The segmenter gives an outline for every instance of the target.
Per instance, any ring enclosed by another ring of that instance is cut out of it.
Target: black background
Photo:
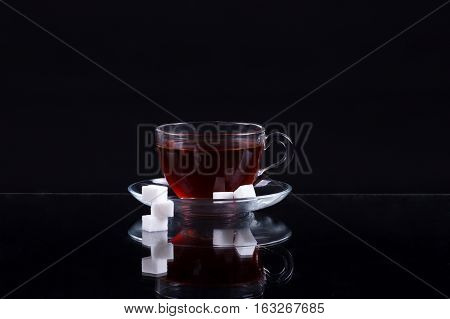
[[[222,2],[78,1],[7,1],[10,5],[185,121],[214,120],[264,122],[444,3],[440,1],[261,1]],[[7,293],[131,211],[138,203],[125,193],[127,185],[145,177],[137,176],[137,128],[140,123],[158,124],[179,121],[3,4],[0,0],[0,137],[2,146],[0,160],[0,192],[121,192],[117,195],[1,195],[0,225],[1,296]],[[313,174],[276,177],[293,185],[293,193],[450,193],[448,138],[450,71],[449,4],[273,120],[280,123],[311,122],[315,125],[304,148],[313,169]],[[265,297],[403,297],[441,297],[449,294],[449,201],[447,196],[347,196],[310,195],[302,197],[323,212],[323,216],[292,196],[267,211],[283,219],[293,229],[293,237],[286,244],[295,258],[295,275],[287,286],[267,288]],[[153,297],[153,285],[141,281],[141,247],[127,238],[128,226],[148,211],[143,208],[14,292],[10,297]],[[329,216],[387,256],[382,255],[323,217]]]
[[[63,1],[18,1],[8,0],[9,4],[184,120],[226,120],[263,122],[439,6],[444,1],[345,1],[235,2]],[[285,176],[297,193],[325,192],[449,192],[450,180],[448,143],[450,44],[449,38],[450,10],[447,6],[384,47],[276,119],[280,122],[311,122],[315,124],[305,148],[314,173],[307,176]],[[1,73],[0,122],[2,145],[0,172],[0,190],[4,192],[125,191],[127,185],[139,178],[136,174],[136,128],[139,123],[164,123],[178,121],[4,5],[0,4]]]

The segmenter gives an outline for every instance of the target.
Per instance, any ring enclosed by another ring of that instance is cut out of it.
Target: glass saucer
[[[276,204],[282,200],[288,195],[292,188],[289,184],[269,179],[264,179],[255,184],[255,191],[257,196],[253,198],[223,200],[203,199],[181,199],[175,196],[169,186],[169,199],[174,202],[175,215],[179,214],[193,216],[214,216],[218,214],[222,216],[232,216],[239,213],[250,212],[254,212],[271,206]],[[142,186],[149,185],[159,185],[168,186],[165,178],[158,178],[156,179],[144,180],[133,184],[128,187],[128,191],[138,200],[144,204],[149,205],[143,201],[141,192]]]

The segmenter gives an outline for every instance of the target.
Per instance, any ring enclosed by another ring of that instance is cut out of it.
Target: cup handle
[[[285,162],[289,159],[290,162],[293,154],[292,149],[294,145],[292,141],[289,136],[283,133],[279,132],[273,132],[266,136],[265,137],[265,146],[264,150],[266,151],[275,141],[280,144],[284,146],[285,150],[283,157],[277,162],[273,163],[266,167],[259,170],[257,176],[259,177],[267,171],[273,168],[277,167]]]
[[[277,271],[270,270],[271,267],[268,265],[264,268],[264,272],[269,282],[279,284],[285,284],[290,281],[293,275],[294,269],[294,264],[292,254],[287,249],[283,247],[271,248],[265,247],[266,252],[270,254],[276,255],[280,258],[281,264],[281,269]],[[280,268],[279,264],[276,268]]]

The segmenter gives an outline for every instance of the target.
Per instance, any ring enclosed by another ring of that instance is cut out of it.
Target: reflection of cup
[[[185,228],[171,239],[174,246],[174,259],[168,262],[167,274],[157,280],[156,291],[160,296],[170,298],[255,298],[263,295],[265,287],[267,281],[282,284],[289,281],[293,272],[293,262],[289,251],[281,247],[277,248],[262,248],[254,247],[253,255],[241,256],[236,246],[216,248],[212,246],[212,238],[209,232],[191,228]]]
[[[265,275],[259,256],[258,247],[251,257],[242,258],[234,247],[217,248],[212,246],[211,237],[205,238],[190,228],[181,232],[171,240],[174,245],[174,260],[168,263],[167,275],[159,280],[157,291],[161,296],[176,298],[192,298],[209,296],[211,298],[229,297],[240,298],[247,298],[260,296],[264,291]]]
[[[255,222],[254,215],[249,213],[230,216],[219,215],[206,218],[194,218],[190,215],[174,217],[170,241],[167,233],[143,233],[142,244],[151,250],[151,256],[143,258],[143,274],[146,278],[149,272],[153,272],[152,277],[156,277],[156,291],[161,297],[176,298],[254,298],[262,295],[267,282],[273,282],[281,284],[288,282],[293,274],[293,261],[289,251],[279,246],[275,247],[260,247],[257,234],[258,225],[273,226],[272,222],[268,223],[263,221]],[[163,267],[144,267],[152,258],[160,259],[164,261]]]
[[[240,258],[236,250],[231,248],[225,248],[217,249],[211,248],[181,247],[175,247],[175,254],[177,257],[173,262],[169,262],[167,275],[165,279],[166,281],[180,285],[198,288],[210,288],[212,291],[215,288],[223,288],[243,290],[251,290],[255,289],[258,293],[262,293],[261,288],[265,280],[264,272],[260,262],[258,253],[256,250],[252,258]]]
[[[169,184],[179,198],[211,198],[213,192],[234,191],[241,185],[252,184],[258,176],[268,169],[283,163],[287,158],[286,153],[281,160],[265,168],[260,169],[260,160],[268,139],[281,138],[280,143],[285,146],[293,144],[286,135],[278,132],[272,133],[266,136],[264,128],[258,124],[225,122],[192,122],[160,125],[156,130],[157,136],[157,144],[162,170]]]

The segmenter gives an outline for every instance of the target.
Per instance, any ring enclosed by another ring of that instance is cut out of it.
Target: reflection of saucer
[[[239,213],[257,211],[271,206],[281,201],[288,195],[292,188],[291,186],[285,183],[268,179],[263,179],[255,186],[256,198],[251,198],[231,200],[194,199],[180,199],[173,195],[169,187],[169,198],[175,203],[175,214],[183,214],[207,216],[213,216],[218,214],[225,215],[233,215]],[[142,186],[149,185],[167,185],[162,177],[157,179],[146,180],[135,183],[128,187],[129,192],[138,200],[143,204],[141,192]]]
[[[210,237],[209,239],[212,245],[213,228],[218,228],[239,229],[245,227],[246,224],[250,229],[252,234],[257,243],[257,246],[271,246],[286,241],[292,234],[290,229],[282,222],[268,216],[256,215],[252,213],[247,213],[246,216],[240,218],[234,222],[226,221],[229,223],[225,226],[218,223],[218,227],[214,226],[214,220],[206,219],[196,220],[194,225],[189,224],[187,227],[193,228],[206,234],[206,238]],[[186,228],[181,218],[175,218],[169,222],[168,238],[171,239],[173,238]],[[142,235],[141,220],[137,220],[130,228],[128,232],[129,236],[135,241],[142,242]]]

